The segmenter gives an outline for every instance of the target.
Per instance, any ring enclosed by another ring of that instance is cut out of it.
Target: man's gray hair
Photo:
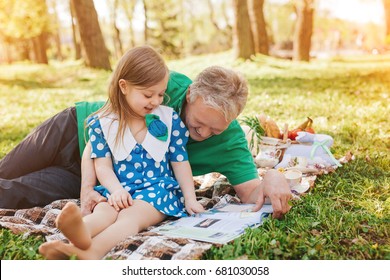
[[[236,118],[237,118],[244,108],[248,97],[248,89],[247,82],[242,75],[232,70],[218,66],[212,66],[205,69],[198,75],[190,86],[190,103],[193,103],[198,97],[202,97],[205,104],[221,112],[224,116],[226,120],[230,122]]]

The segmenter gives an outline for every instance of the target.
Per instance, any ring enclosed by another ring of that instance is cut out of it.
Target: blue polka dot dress
[[[188,140],[189,133],[177,113],[170,108],[165,106],[160,106],[151,113],[159,116],[162,122],[168,126],[168,137],[167,141],[162,141],[151,135],[148,131],[143,142],[140,144],[136,142],[129,129],[124,133],[123,141],[118,144],[115,140],[118,124],[116,120],[116,116],[111,115],[103,117],[96,115],[88,119],[89,135],[92,148],[91,154],[91,158],[111,157],[113,161],[113,167],[114,171],[122,185],[131,195],[133,199],[143,200],[149,203],[162,213],[169,216],[180,217],[187,216],[184,205],[184,198],[170,166],[169,162],[179,162],[189,160],[185,146]],[[104,196],[109,197],[109,191],[103,186],[98,186],[94,188]]]

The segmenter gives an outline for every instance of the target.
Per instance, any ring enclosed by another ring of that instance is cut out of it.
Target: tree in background
[[[144,43],[147,44],[148,44],[149,37],[148,32],[148,7],[147,2],[146,0],[142,0],[143,5],[144,17],[145,18],[144,23]]]
[[[268,37],[266,29],[266,24],[263,11],[264,0],[248,0],[248,9],[254,43],[256,53],[267,55],[269,54],[269,50]]]
[[[215,32],[212,33],[213,40],[211,40],[212,49],[217,51],[231,49],[232,45],[232,41],[233,27],[230,25],[228,17],[226,13],[226,5],[232,4],[227,1],[222,1],[221,5],[217,6],[212,0],[207,0],[207,5],[209,9],[209,17],[210,21],[215,28]],[[223,23],[221,24],[222,20],[223,18]],[[218,12],[220,14],[218,17]]]
[[[310,61],[311,39],[313,31],[314,7],[314,0],[297,0],[295,5],[297,14],[297,19],[294,32],[293,51],[293,60],[302,61]]]
[[[119,0],[109,0],[108,3],[109,8],[110,12],[110,18],[112,29],[112,37],[114,49],[115,58],[118,59],[123,55],[123,49],[120,31],[119,27],[117,25],[117,21],[119,5]]]
[[[315,9],[315,17],[303,8],[328,0],[293,0],[289,1],[239,0],[168,0],[163,2],[156,0],[93,0],[99,12],[99,23],[106,45],[114,60],[126,49],[139,44],[150,44],[163,50],[168,58],[175,58],[224,51],[234,48],[241,57],[248,58],[257,53],[267,53],[266,49],[258,48],[270,46],[268,52],[274,56],[292,59],[294,44],[295,60],[310,60],[310,50],[317,53],[333,52],[341,47],[352,49],[358,47],[362,51],[381,50],[385,40],[383,35],[386,25],[386,44],[390,46],[389,8],[390,0],[375,1],[367,0],[353,0],[368,5],[383,5],[387,17],[386,24],[359,22],[334,17],[332,11],[334,7]],[[74,8],[69,7],[69,3],[83,3],[83,1],[41,0],[0,0],[0,61],[30,60],[34,62],[47,63],[48,59],[64,59],[85,57],[88,62],[88,57],[80,37],[81,32]],[[235,22],[234,13],[237,3],[241,12],[243,5],[248,5],[247,12],[243,11],[244,16],[236,14],[239,22]],[[250,49],[253,40],[254,52]],[[90,16],[89,12],[85,12],[85,16]],[[102,45],[94,41],[95,46]],[[75,53],[77,57],[69,57]]]
[[[385,13],[385,19],[386,33],[385,42],[387,46],[390,46],[390,0],[383,0],[384,9]]]
[[[137,0],[120,0],[120,6],[123,10],[126,17],[129,22],[129,27],[128,31],[130,38],[130,42],[128,47],[131,48],[135,46],[136,44],[135,39],[135,35],[134,31],[133,24],[132,24],[135,6]]]
[[[234,0],[234,6],[235,22],[233,36],[233,43],[235,51],[235,57],[238,58],[248,59],[255,54],[255,48],[253,38],[253,34],[251,28],[249,17],[248,10],[247,0]]]
[[[272,46],[269,51],[280,50],[293,50],[293,41],[294,27],[296,19],[296,13],[294,7],[294,3],[290,1],[286,3],[270,3],[270,1],[266,1],[264,5],[264,9],[265,19],[267,23],[267,32],[270,46]]]
[[[94,5],[93,0],[71,0],[74,8],[81,39],[85,51],[86,57],[86,65],[90,67],[111,70],[111,67],[109,59],[109,53],[106,47],[100,27],[98,20],[97,14]]]
[[[147,0],[147,13],[145,18],[147,19],[147,43],[157,48],[160,48],[164,51],[164,55],[169,58],[178,58],[182,57],[182,52],[184,43],[181,35],[183,26],[181,14],[182,14],[182,7],[181,0],[167,0],[163,1],[155,0]]]
[[[80,33],[78,29],[77,20],[75,13],[75,9],[73,5],[73,1],[70,1],[70,3],[69,8],[71,17],[72,35],[72,40],[75,51],[75,59],[77,60],[82,58],[81,49],[81,44]]]
[[[57,60],[62,61],[64,58],[62,51],[62,47],[60,33],[61,35],[60,23],[59,19],[58,14],[57,2],[54,0],[47,0],[47,4],[48,4],[50,10],[53,11],[49,16],[50,16],[53,27],[53,36],[55,47],[55,52],[56,52],[55,56]]]
[[[45,0],[0,0],[0,37],[6,45],[7,62],[12,62],[17,57],[25,59],[32,59],[38,63],[48,64],[47,52],[47,37],[50,31],[50,21]]]

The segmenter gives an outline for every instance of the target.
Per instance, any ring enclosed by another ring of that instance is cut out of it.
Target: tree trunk
[[[111,16],[113,32],[113,42],[115,53],[116,58],[118,59],[123,55],[123,51],[122,42],[120,36],[120,31],[116,24],[117,13],[118,7],[118,0],[114,0],[113,4],[111,8]]]
[[[144,43],[147,44],[148,42],[148,26],[147,28],[148,16],[147,9],[146,0],[143,0],[144,14],[145,19],[144,24]]]
[[[234,4],[235,22],[233,35],[234,37],[235,57],[238,58],[249,59],[255,52],[252,32],[251,30],[248,11],[247,0],[234,0]]]
[[[310,61],[311,38],[313,31],[313,25],[314,9],[313,5],[314,0],[300,0],[296,7],[297,15],[297,21],[295,27],[294,35],[293,52],[293,60],[302,61]]]
[[[47,52],[47,35],[44,33],[43,33],[38,36],[32,39],[33,43],[33,47],[34,51],[35,59],[36,62],[42,64],[48,64],[48,60],[46,50]]]
[[[385,15],[385,19],[386,33],[385,42],[387,46],[390,46],[390,0],[383,0],[384,9]]]
[[[219,44],[223,45],[226,49],[230,49],[232,46],[232,27],[229,23],[228,18],[226,14],[226,7],[227,1],[222,1],[221,6],[217,8],[215,6],[212,1],[213,0],[207,0],[209,9],[210,11],[210,20],[212,24],[215,28],[218,34],[223,36],[217,36],[216,40],[218,40]],[[222,29],[218,23],[219,21],[216,15],[216,9],[217,9],[221,12],[223,17],[225,21],[225,27],[223,28]]]
[[[11,64],[14,62],[14,58],[12,54],[12,51],[14,47],[13,44],[13,42],[11,42],[10,38],[5,37],[0,44],[0,65],[3,61],[7,63],[7,64]]]
[[[129,32],[130,34],[130,48],[134,47],[136,45],[135,40],[135,35],[133,25],[132,23],[135,5],[135,4],[133,0],[131,1],[126,0],[121,2],[123,9],[130,24]]]
[[[228,34],[232,34],[233,28],[231,24],[229,22],[229,17],[227,13],[227,10],[226,5],[228,5],[230,4],[225,1],[223,1],[221,5],[222,5],[221,10],[222,8],[222,15],[224,19],[226,27],[225,27],[227,35]]]
[[[18,45],[17,43],[19,50],[20,48],[20,59],[22,60],[31,61],[31,55],[30,57],[31,49],[31,40],[23,39],[25,40],[21,40],[21,41]]]
[[[60,33],[60,22],[58,16],[56,4],[55,0],[51,2],[47,2],[51,5],[50,8],[53,12],[52,18],[53,16],[53,21],[55,28],[53,36],[56,49],[56,59],[60,61],[64,60],[63,59],[62,49]]]
[[[211,0],[207,0],[208,5],[210,12],[210,20],[212,24],[213,24],[217,31],[221,31],[221,29],[218,24],[215,16],[214,7]]]
[[[81,48],[80,41],[78,35],[79,33],[77,29],[78,24],[76,24],[77,20],[75,16],[75,13],[73,5],[73,1],[70,1],[70,9],[72,28],[72,35],[73,43],[75,51],[75,59],[77,60],[81,59]]]
[[[268,55],[269,51],[268,40],[266,28],[266,24],[263,11],[264,0],[248,0],[248,9],[251,26],[252,30],[255,49],[256,53],[265,54],[263,55]]]
[[[94,6],[93,0],[71,0],[75,9],[75,13],[79,29],[81,40],[83,44],[85,50],[86,56],[86,65],[93,68],[98,68],[102,69],[111,70],[109,58],[109,53],[106,47],[100,27],[96,10]]]

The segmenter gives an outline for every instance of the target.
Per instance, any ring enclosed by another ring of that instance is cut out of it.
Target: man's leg
[[[0,161],[0,178],[7,179],[14,179],[51,166],[59,166],[79,176],[80,178],[80,160],[77,129],[77,124],[75,108],[71,107],[61,112],[44,122],[33,131],[9,153]]]
[[[80,176],[60,167],[50,167],[13,179],[4,179],[0,178],[0,208],[14,208],[18,209],[25,208],[29,208],[37,206],[44,206],[56,200],[60,199],[79,198],[80,196],[80,187],[81,181]]]

